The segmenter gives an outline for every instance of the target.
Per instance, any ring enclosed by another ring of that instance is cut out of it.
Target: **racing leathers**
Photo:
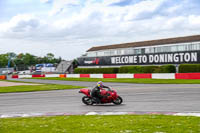
[[[102,96],[100,90],[104,88],[106,88],[111,89],[108,87],[103,85],[102,87],[97,87],[99,86],[94,87],[91,92],[92,97],[95,98],[96,102],[99,103],[100,103],[102,98],[106,96]]]

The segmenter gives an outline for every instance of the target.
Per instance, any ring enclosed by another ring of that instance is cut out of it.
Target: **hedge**
[[[119,68],[76,68],[74,72],[74,73],[85,74],[94,74],[103,73],[107,74],[120,73],[175,73],[176,71],[176,69],[174,65],[164,65],[162,66],[123,66]]]
[[[179,66],[179,73],[187,73],[196,72],[200,72],[200,64],[182,64],[180,65]]]
[[[122,66],[121,68],[120,66],[119,73],[153,73],[155,70],[156,69],[160,67],[158,66]]]
[[[163,65],[158,68],[156,69],[155,70],[153,73],[176,73],[176,67],[173,65]]]
[[[176,69],[174,65],[164,65],[162,66],[126,66],[120,67],[119,72],[120,73],[175,73],[176,71]]]
[[[118,73],[119,69],[120,68],[76,68],[74,71],[74,73],[81,74],[99,74],[97,73],[111,74]]]

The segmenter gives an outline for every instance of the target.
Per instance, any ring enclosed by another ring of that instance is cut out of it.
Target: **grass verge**
[[[61,80],[72,81],[76,81],[93,82],[101,81],[106,82],[110,82],[127,83],[131,83],[148,84],[200,84],[200,80],[193,80],[189,79],[191,80],[181,79],[133,79],[135,78],[131,79],[119,79],[109,78],[107,79],[103,78],[105,79],[99,78],[33,78],[36,79],[53,80]]]
[[[200,133],[200,117],[189,117],[175,116],[153,115],[122,115],[120,116],[68,116],[46,117],[20,118],[6,118],[0,119],[0,132],[3,133],[104,133],[161,133]]]
[[[0,87],[0,93],[9,93],[22,92],[26,92],[41,91],[46,91],[57,90],[72,89],[85,88],[81,86],[64,85],[46,84],[43,84],[41,85],[30,85],[14,86],[4,87]]]

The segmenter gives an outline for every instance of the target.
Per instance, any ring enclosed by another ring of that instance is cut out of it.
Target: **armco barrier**
[[[60,77],[60,74],[46,74],[45,77]]]
[[[8,78],[4,75],[1,75],[0,78],[2,80],[6,80]]]
[[[178,73],[176,74],[175,75],[176,79],[200,79],[200,73]]]
[[[38,75],[13,75],[12,78],[24,78],[41,77],[57,77],[64,78],[68,77],[75,78],[144,78],[161,79],[200,79],[200,73],[176,73],[178,74],[170,73],[161,73],[157,74],[153,73],[154,74],[59,74],[54,74]]]
[[[175,79],[175,74],[173,73],[161,73],[157,74],[152,74],[152,79]]]
[[[117,78],[134,78],[134,74],[117,74]]]
[[[90,78],[90,74],[80,74],[80,78]]]
[[[103,74],[90,74],[90,78],[103,78]]]
[[[12,78],[19,78],[19,76],[17,75],[12,75]]]
[[[103,74],[103,78],[116,78],[117,77],[116,74]]]
[[[60,74],[60,76],[58,77],[62,78],[66,78],[66,74]]]
[[[152,78],[152,74],[134,74],[134,78]]]
[[[45,75],[32,75],[33,79],[35,77],[45,77]]]
[[[19,75],[18,78],[32,78],[32,75]]]
[[[66,77],[69,78],[80,78],[80,74],[66,74]]]

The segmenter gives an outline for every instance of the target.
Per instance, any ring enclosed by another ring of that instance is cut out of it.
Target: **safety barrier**
[[[6,80],[8,78],[4,75],[0,75],[0,79],[2,80]]]
[[[60,74],[46,74],[45,77],[60,77]]]
[[[90,78],[90,74],[80,74],[80,78]]]
[[[134,74],[134,78],[152,78],[152,74]]]
[[[175,79],[175,74],[173,73],[165,73],[161,74],[152,74],[152,79]]]
[[[200,79],[200,73],[178,73],[176,74],[175,75],[176,79]]]
[[[90,78],[103,78],[103,74],[90,74]]]
[[[117,74],[117,78],[134,78],[134,74]]]
[[[69,78],[140,78],[157,79],[200,79],[200,73],[168,73],[151,73],[147,74],[54,74],[36,75],[13,75],[12,78],[23,78],[46,77],[52,77]]]
[[[116,78],[117,77],[116,74],[103,74],[103,78]]]

